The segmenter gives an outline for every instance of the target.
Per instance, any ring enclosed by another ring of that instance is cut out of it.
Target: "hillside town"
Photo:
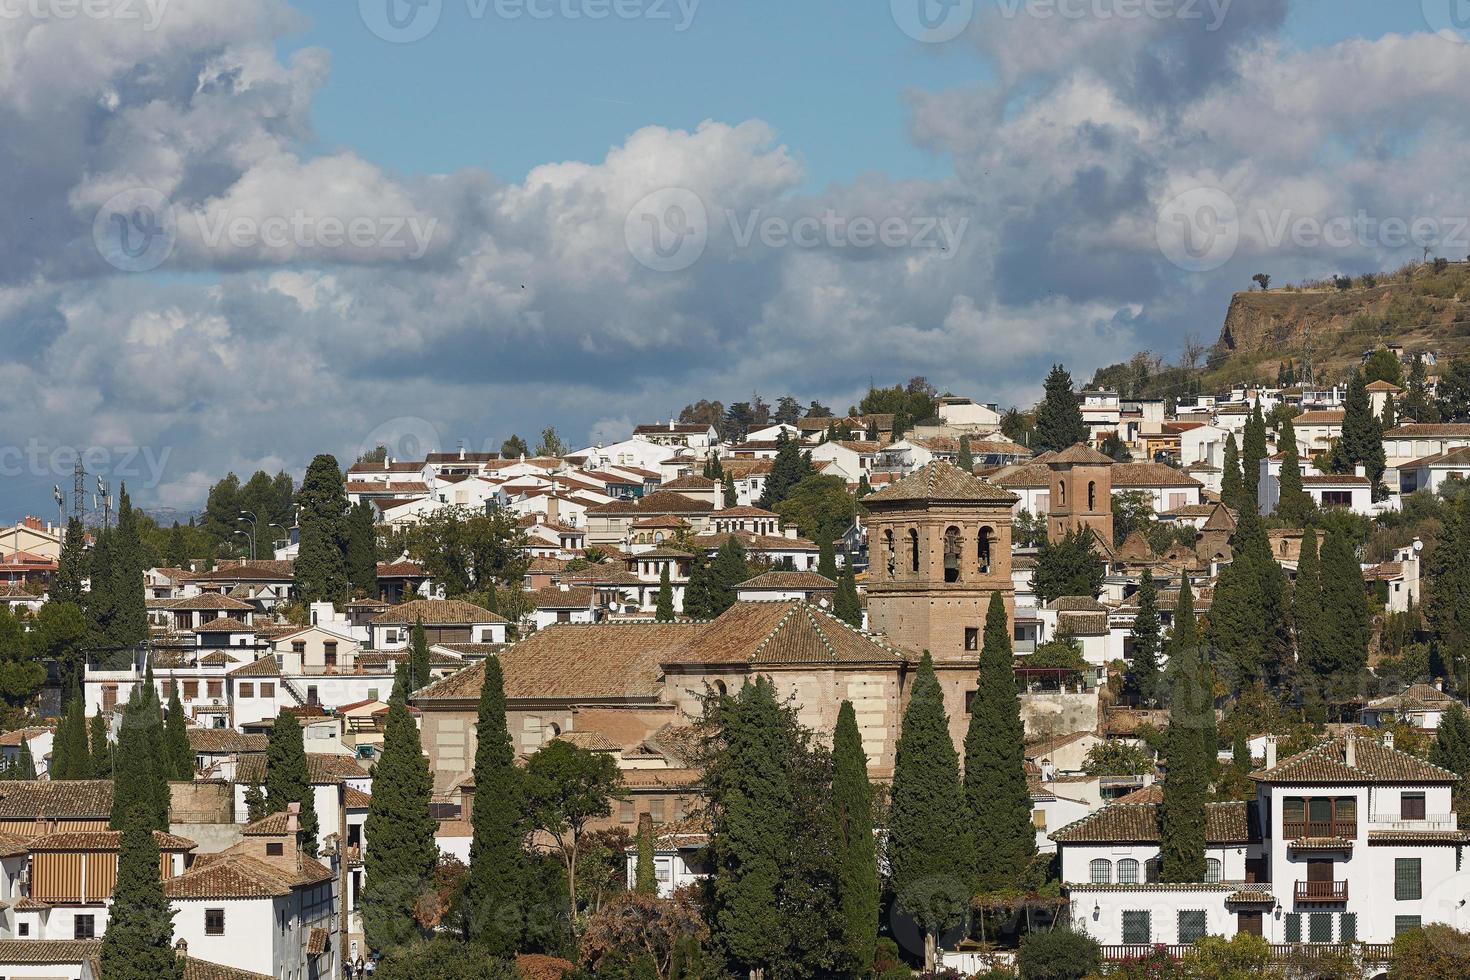
[[[1338,385],[1250,385],[1175,400],[1078,385],[1058,364],[1033,410],[1007,410],[912,379],[837,415],[816,404],[693,406],[611,444],[569,449],[549,428],[535,453],[517,436],[494,452],[447,447],[407,460],[379,445],[346,464],[318,455],[298,485],[289,474],[220,479],[199,519],[167,529],[133,506],[125,484],[61,524],[30,516],[0,533],[1,610],[0,976],[98,978],[107,943],[168,950],[189,978],[348,978],[412,967],[419,975],[572,977],[877,976],[1153,976],[1257,955],[1267,977],[1410,977],[1470,935],[1461,815],[1470,804],[1470,648],[1470,423],[1454,422],[1458,367],[1425,350],[1373,349]]]

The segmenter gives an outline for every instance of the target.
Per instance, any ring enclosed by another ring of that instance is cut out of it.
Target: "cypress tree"
[[[468,938],[496,956],[509,957],[517,950],[522,930],[522,913],[528,885],[528,869],[523,844],[527,832],[521,772],[515,764],[515,752],[507,724],[502,668],[497,656],[486,658],[476,726],[475,789],[471,813],[473,833],[464,899],[470,931]]]
[[[1168,765],[1161,816],[1161,879],[1166,882],[1202,882],[1205,877],[1205,804],[1213,749],[1207,754],[1207,745],[1214,740],[1213,694],[1210,688],[1208,662],[1195,633],[1192,592],[1186,575],[1180,595],[1170,659],[1171,700],[1171,721],[1166,737],[1166,757]]]
[[[1168,676],[1161,679],[1161,686],[1168,685],[1171,702],[1176,695],[1172,672],[1174,661],[1183,651],[1198,650],[1198,656],[1191,665],[1186,657],[1187,668],[1197,675],[1189,682],[1200,694],[1207,710],[1201,711],[1198,721],[1204,755],[1210,760],[1212,770],[1218,744],[1218,734],[1216,718],[1213,708],[1214,692],[1214,673],[1208,649],[1202,645],[1194,605],[1192,585],[1184,574],[1174,613],[1174,626],[1168,643],[1170,662]]]
[[[834,601],[834,615],[854,628],[861,628],[863,623],[863,611],[856,587],[853,569],[849,564],[844,569],[839,581]]]
[[[1036,852],[1031,798],[1024,769],[1024,733],[1014,676],[1013,655],[1007,613],[1000,592],[993,592],[990,599],[980,657],[977,690],[973,698],[965,745],[964,789],[973,832],[977,891],[995,891],[1020,878]]]
[[[735,696],[723,698],[719,711],[724,745],[720,759],[709,780],[711,797],[716,804],[711,850],[714,869],[712,928],[729,962],[756,978],[782,961],[786,946],[786,925],[780,902],[783,880],[789,873],[787,849],[795,829],[796,793],[791,781],[780,709],[769,679],[758,676]]]
[[[1409,374],[1402,415],[1410,421],[1421,423],[1434,423],[1440,420],[1436,402],[1430,395],[1427,383],[1426,367],[1422,356],[1415,356]]]
[[[1467,501],[1463,497],[1452,505],[1429,563],[1430,578],[1435,587],[1430,591],[1426,609],[1427,618],[1435,631],[1440,658],[1462,679],[1470,647],[1470,531],[1466,519]]]
[[[170,568],[189,568],[189,557],[187,541],[184,531],[178,521],[174,521],[168,539],[166,559]]]
[[[738,505],[738,498],[733,475],[732,473],[726,472],[723,477],[723,506],[727,508],[732,508]]]
[[[709,613],[711,618],[718,616],[735,603],[737,586],[751,576],[744,548],[737,538],[730,536],[720,548],[709,569]]]
[[[1393,394],[1389,393],[1386,398],[1383,411],[1380,420],[1380,429],[1385,432],[1396,427],[1397,423],[1397,410]]]
[[[1161,643],[1161,627],[1157,609],[1157,591],[1151,571],[1146,569],[1142,575],[1138,597],[1139,611],[1130,630],[1131,650],[1128,670],[1124,678],[1124,693],[1133,703],[1144,706],[1152,706],[1157,703],[1159,682]]]
[[[433,781],[422,748],[418,730],[405,702],[397,697],[390,703],[383,752],[374,772],[373,791],[366,823],[365,888],[362,904],[364,928],[369,949],[382,953],[406,945],[423,934],[415,914],[417,901],[430,887],[430,881],[439,860],[434,834],[437,824],[429,809]]]
[[[1036,448],[1042,451],[1059,451],[1086,440],[1088,429],[1082,417],[1079,398],[1074,390],[1071,376],[1061,364],[1053,366],[1045,382],[1045,394],[1038,411],[1035,433]]]
[[[1241,450],[1242,460],[1242,475],[1245,494],[1251,501],[1257,501],[1260,478],[1260,462],[1267,457],[1267,432],[1259,401],[1252,410],[1245,426]]]
[[[53,780],[73,780],[86,778],[90,765],[87,751],[85,722],[78,693],[74,690],[67,699],[64,713],[54,733],[52,753],[49,769],[49,777]]]
[[[1304,673],[1314,679],[1330,672],[1328,641],[1322,601],[1322,591],[1317,532],[1309,526],[1304,532],[1298,563],[1298,572],[1293,595],[1293,617],[1296,635],[1298,660]]]
[[[131,647],[144,643],[149,635],[147,620],[144,574],[144,555],[136,515],[126,489],[126,485],[122,483],[117,521],[113,540],[112,587],[113,616],[110,626],[110,637],[114,645]]]
[[[377,547],[375,526],[372,506],[365,501],[361,501],[349,509],[345,523],[344,540],[344,558],[348,580],[354,595],[372,597],[378,595],[376,552]]]
[[[711,575],[708,558],[702,552],[696,554],[684,592],[683,614],[688,618],[704,620],[713,618],[710,593],[711,583]]]
[[[344,521],[348,507],[341,472],[335,457],[323,454],[316,457],[310,465],[298,492],[300,539],[298,556],[294,564],[295,580],[299,599],[305,603],[324,601],[340,602],[346,599],[349,589],[344,551]]]
[[[37,772],[32,751],[28,740],[22,739],[15,768],[15,772],[12,778],[16,780],[27,781],[33,781],[37,779]]]
[[[162,750],[163,736],[163,721],[150,666],[145,682],[134,687],[125,708],[113,767],[114,797],[110,825],[113,830],[126,830],[130,813],[141,813],[148,820],[150,829],[167,831],[169,826],[170,793],[167,780],[166,763]]]
[[[85,531],[80,518],[73,517],[68,520],[61,546],[58,562],[58,570],[49,590],[49,602],[70,602],[82,608],[86,600],[82,582],[86,578]]]
[[[1315,504],[1303,488],[1302,472],[1293,425],[1289,419],[1282,422],[1278,446],[1284,455],[1279,480],[1279,499],[1276,506],[1276,515],[1293,526],[1302,526],[1310,517]]]
[[[804,464],[798,441],[789,439],[783,429],[776,438],[777,448],[771,471],[766,481],[759,506],[767,510],[775,510],[775,505],[785,500],[791,489],[803,479],[810,467],[809,463]]]
[[[672,622],[675,618],[675,613],[670,575],[670,563],[663,563],[660,575],[660,585],[657,597],[655,616],[656,622]]]
[[[959,443],[957,465],[963,472],[973,474],[975,465],[971,447],[971,443],[968,435],[961,435]]]
[[[127,818],[118,858],[116,884],[101,951],[102,968],[108,980],[183,980],[184,961],[173,949],[173,911],[165,894],[160,873],[160,851],[145,810],[135,809]]]
[[[111,633],[115,616],[113,554],[114,531],[104,527],[96,532],[95,543],[91,557],[90,588],[85,594],[84,610],[88,619],[90,644],[97,647],[113,647]]]
[[[299,832],[303,850],[314,857],[317,853],[318,817],[314,807],[314,792],[310,782],[301,726],[295,715],[282,709],[273,723],[267,744],[266,775],[267,813],[286,811],[291,803],[300,803]]]
[[[107,719],[100,713],[92,716],[90,724],[90,744],[89,748],[90,778],[97,779],[111,778],[112,772],[112,754],[110,745]]]
[[[1366,389],[1366,383],[1361,373],[1355,373],[1349,385],[1341,436],[1332,458],[1334,472],[1350,474],[1359,463],[1364,466],[1368,477],[1376,491],[1386,465],[1386,459],[1382,441],[1383,432],[1380,420],[1373,415],[1370,397]]]
[[[843,932],[855,973],[865,976],[875,959],[880,902],[876,849],[872,813],[872,789],[868,778],[867,763],[853,707],[849,701],[842,701],[833,742],[833,776],[831,797],[837,833],[839,903],[843,922]]]
[[[835,582],[838,578],[838,573],[836,565],[834,545],[825,531],[819,535],[823,540],[819,542],[819,551],[818,574]]]
[[[1429,753],[1429,761],[1435,765],[1460,775],[1462,780],[1455,786],[1454,796],[1455,808],[1462,822],[1466,819],[1470,804],[1470,795],[1465,784],[1465,777],[1470,774],[1470,719],[1462,705],[1456,701],[1442,717]]]
[[[416,620],[411,636],[410,659],[410,671],[411,691],[416,691],[425,687],[431,682],[429,649],[421,618]]]
[[[1241,507],[1245,495],[1245,491],[1235,433],[1228,433],[1224,451],[1221,500],[1229,507],[1238,511]]]
[[[176,683],[171,685],[171,690],[164,735],[163,757],[166,761],[166,768],[171,778],[178,780],[192,780],[194,776],[194,754],[190,746],[187,734],[184,713],[179,697]]]
[[[1360,565],[1345,532],[1327,533],[1321,552],[1322,619],[1326,638],[1322,680],[1342,692],[1342,697],[1350,697],[1356,681],[1367,668],[1367,654],[1372,629],[1367,605],[1365,585]]]
[[[889,818],[888,858],[898,911],[912,917],[925,936],[925,968],[933,968],[939,935],[967,920],[975,862],[964,788],[960,783],[959,764],[932,659],[926,651],[920,663],[897,742]]]
[[[634,890],[636,894],[653,897],[658,894],[655,864],[655,853],[652,820],[650,815],[646,813],[640,817],[637,836],[637,860],[635,884]]]

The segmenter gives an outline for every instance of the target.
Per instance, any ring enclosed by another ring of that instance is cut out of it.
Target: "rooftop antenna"
[[[110,527],[111,507],[111,501],[109,487],[104,483],[99,475],[97,478],[97,492],[102,504],[103,514],[103,529]]]

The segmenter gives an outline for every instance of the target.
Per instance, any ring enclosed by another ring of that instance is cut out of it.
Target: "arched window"
[[[1160,879],[1161,875],[1162,863],[1161,858],[1156,857],[1148,860],[1145,864],[1145,873],[1147,883],[1157,883]]]
[[[1096,492],[1097,487],[1096,482],[1089,482],[1088,487],[1088,511],[1092,512],[1097,510]]]
[[[1110,861],[1101,858],[1090,861],[1090,881],[1094,884],[1112,884],[1112,866]]]
[[[562,732],[560,726],[553,722],[554,723],[548,723],[547,729],[551,737],[555,738],[560,736]]]
[[[944,579],[948,584],[960,581],[961,555],[961,543],[960,530],[956,527],[951,526],[945,531],[944,542]]]
[[[664,540],[664,536],[662,531],[660,531],[655,533],[654,538],[654,543],[657,545],[661,545]]]
[[[1117,869],[1118,884],[1141,884],[1140,873],[1140,863],[1133,859],[1123,859],[1118,862]]]
[[[896,552],[894,532],[889,529],[884,531],[884,560],[888,577],[893,578],[896,572]]]
[[[994,534],[992,528],[986,527],[981,529],[977,539],[977,556],[980,574],[986,574],[990,572],[992,549]]]
[[[1058,504],[1061,508],[1066,506],[1066,486],[1064,481],[1058,483]]]
[[[716,680],[713,685],[719,696],[723,697],[727,695],[727,686],[723,680]]]
[[[1212,858],[1208,858],[1206,862],[1206,870],[1205,881],[1208,883],[1219,883],[1222,879],[1222,862],[1218,859]]]
[[[917,574],[920,570],[919,541],[918,530],[910,529],[908,533],[909,540],[910,560],[910,571]]]

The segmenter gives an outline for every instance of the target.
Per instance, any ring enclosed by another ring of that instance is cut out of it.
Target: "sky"
[[[693,400],[793,396],[845,409],[867,388],[924,376],[943,389],[1003,405],[1031,403],[1050,364],[1063,361],[1078,381],[1141,350],[1172,358],[1187,337],[1214,342],[1231,295],[1264,271],[1277,283],[1396,267],[1424,255],[1470,256],[1470,19],[1461,0],[789,0],[100,0],[29,0],[0,8],[0,329],[0,519],[55,515],[52,484],[69,489],[74,461],[161,513],[189,513],[225,472],[300,471],[319,452],[344,461],[381,442],[403,456],[426,448],[485,447],[553,425],[575,447],[624,438],[635,423],[665,419]]]

